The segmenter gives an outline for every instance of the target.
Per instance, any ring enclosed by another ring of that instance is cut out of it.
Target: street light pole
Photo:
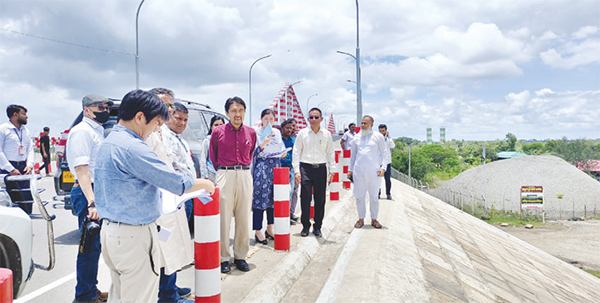
[[[362,97],[361,78],[360,59],[359,36],[359,5],[358,0],[356,0],[356,13],[357,33],[356,58],[355,56],[356,61],[356,65],[357,97],[357,123],[361,121],[362,117]]]
[[[360,83],[360,70],[359,59],[355,56],[349,53],[341,51],[337,51],[337,53],[343,54],[352,57],[357,63],[357,81],[347,80],[348,82],[352,82],[356,84],[356,88],[357,108],[357,123],[361,121],[362,119],[362,106],[361,99],[362,97]],[[359,55],[359,49],[357,46],[357,55]],[[358,22],[357,25],[358,27]],[[358,40],[358,35],[357,38]]]
[[[139,5],[137,10],[136,17],[136,52],[135,56],[136,74],[136,89],[139,89],[139,48],[138,29],[138,23],[139,15],[141,7],[145,0],[142,0]]]
[[[267,56],[262,57],[254,61],[249,70],[249,113],[249,118],[248,116],[249,121],[249,125],[252,126],[252,106],[251,87],[251,74],[253,66],[259,61],[265,59],[269,57],[271,57],[271,55],[267,55]]]
[[[309,100],[313,97],[318,95],[319,94],[314,94],[312,95],[308,98],[306,103],[307,103],[306,109],[306,113],[308,116],[308,112],[310,108],[309,107]]]

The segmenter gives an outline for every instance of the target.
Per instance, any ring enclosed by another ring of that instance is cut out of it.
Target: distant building
[[[505,151],[501,152],[498,152],[497,155],[497,160],[511,159],[519,156],[523,156],[527,154],[524,153],[515,151]]]
[[[595,176],[595,177],[599,182],[600,180],[600,160],[587,160],[584,166],[581,162],[580,162],[575,165],[577,168],[585,172],[588,172]]]

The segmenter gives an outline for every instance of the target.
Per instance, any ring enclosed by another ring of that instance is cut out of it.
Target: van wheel
[[[7,268],[12,270],[13,278],[13,298],[15,298],[23,280],[22,277],[23,277],[20,252],[15,242],[10,238],[4,235],[0,235],[0,267]]]

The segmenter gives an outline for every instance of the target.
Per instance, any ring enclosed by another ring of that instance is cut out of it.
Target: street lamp
[[[359,36],[359,5],[358,0],[356,0],[356,18],[357,28],[356,35],[357,33],[356,58],[355,56],[356,62],[356,78],[358,90],[357,91],[357,122],[361,121],[362,117],[362,99],[361,78],[360,59]]]
[[[142,0],[139,5],[137,10],[136,17],[136,52],[135,56],[136,74],[136,89],[139,89],[139,45],[138,40],[139,42],[138,35],[138,24],[139,14],[141,7],[145,0]]]
[[[271,55],[267,55],[267,56],[262,57],[254,61],[249,70],[249,111],[249,115],[248,119],[249,119],[250,126],[252,126],[252,117],[251,119],[252,113],[252,107],[251,88],[251,74],[253,66],[259,61],[265,59],[269,57],[271,57]]]
[[[347,82],[355,83],[356,85],[357,109],[357,121],[361,121],[362,117],[362,105],[361,101],[362,95],[361,91],[360,78],[360,68],[358,65],[359,60],[357,60],[357,57],[349,53],[341,51],[337,51],[337,53],[343,54],[352,57],[357,63],[357,81],[347,80]]]
[[[309,100],[313,97],[318,95],[319,94],[314,94],[312,95],[308,98],[306,104],[307,102],[306,110],[306,114],[308,114],[309,108],[310,110],[309,105]]]

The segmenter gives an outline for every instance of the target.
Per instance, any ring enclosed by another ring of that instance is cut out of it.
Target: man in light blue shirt
[[[211,193],[215,190],[212,182],[192,177],[172,170],[160,160],[144,141],[157,127],[169,118],[169,113],[165,104],[154,94],[140,90],[134,90],[125,95],[119,109],[119,121],[98,151],[95,175],[95,191],[98,214],[103,220],[101,239],[103,257],[110,271],[112,281],[109,293],[109,302],[157,302],[160,266],[160,252],[158,246],[158,227],[154,221],[161,216],[161,201],[159,187],[178,195],[191,190],[205,189]]]

